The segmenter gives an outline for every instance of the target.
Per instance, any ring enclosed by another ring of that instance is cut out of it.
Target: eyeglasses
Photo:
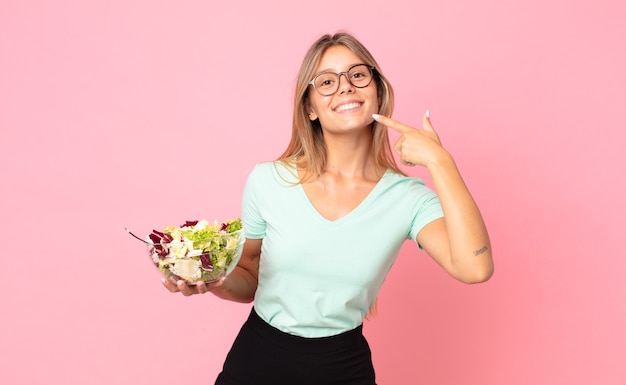
[[[343,74],[351,85],[357,88],[363,88],[368,86],[371,82],[373,78],[373,72],[376,68],[365,64],[356,64],[345,71],[337,73],[327,72],[323,72],[315,76],[309,83],[309,84],[313,86],[318,93],[324,96],[328,96],[332,95],[338,91],[340,82],[340,76]]]

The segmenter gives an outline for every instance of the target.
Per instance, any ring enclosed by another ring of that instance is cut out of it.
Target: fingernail
[[[165,284],[165,278],[162,277],[161,280],[162,284]]]
[[[372,117],[375,119],[377,119],[381,116],[378,114],[372,114]]]
[[[427,108],[426,113],[426,117],[429,118],[430,118],[430,112]]]
[[[178,287],[183,287],[183,282],[182,281],[178,281],[177,284]]]

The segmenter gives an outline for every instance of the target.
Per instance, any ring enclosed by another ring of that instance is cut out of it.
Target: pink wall
[[[321,34],[344,28],[354,33],[371,49],[397,90],[396,118],[417,124],[426,107],[445,145],[453,152],[488,222],[496,258],[496,275],[486,284],[466,287],[446,276],[428,257],[406,244],[379,298],[380,314],[366,324],[380,384],[623,384],[626,380],[626,294],[624,237],[626,206],[623,196],[626,134],[626,8],[620,0],[564,1],[443,0],[364,2],[317,1],[304,7],[293,1],[241,2],[175,1],[110,1],[0,1],[0,150],[2,193],[0,212],[2,265],[0,335],[0,377],[9,384],[136,384],[211,383],[250,306],[223,302],[211,296],[184,298],[164,291],[141,246],[123,232],[126,225],[140,232],[194,218],[221,219],[238,216],[242,185],[254,162],[275,158],[286,144],[290,132],[291,92],[297,68],[308,45]]]

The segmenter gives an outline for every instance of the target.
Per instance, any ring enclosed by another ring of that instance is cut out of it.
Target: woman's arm
[[[188,285],[182,280],[175,281],[170,279],[164,279],[163,284],[171,292],[180,292],[186,296],[210,292],[223,299],[239,302],[252,302],[258,283],[258,274],[262,240],[260,239],[246,239],[240,260],[234,270],[226,277],[216,282],[206,284],[203,282],[199,282],[195,285]]]
[[[484,282],[492,276],[494,267],[490,242],[487,230],[479,210],[463,180],[452,157],[442,146],[439,139],[430,122],[428,115],[423,118],[423,130],[419,130],[383,116],[376,115],[375,119],[397,131],[401,134],[394,146],[394,150],[398,153],[402,162],[407,165],[420,165],[426,167],[429,171],[443,208],[444,217],[428,224],[418,234],[416,240],[432,258],[451,275],[462,282],[471,283]]]
[[[464,182],[452,158],[448,155],[441,158],[439,163],[430,166],[429,170],[443,209],[444,217],[427,224],[418,234],[416,240],[431,257],[456,279],[466,283],[477,283],[486,281],[492,276],[494,267],[490,242],[487,230],[479,210]]]

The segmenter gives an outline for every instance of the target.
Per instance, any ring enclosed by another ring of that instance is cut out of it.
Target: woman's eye
[[[331,78],[320,78],[318,82],[318,87],[329,87],[333,85],[334,84],[334,80]]]

